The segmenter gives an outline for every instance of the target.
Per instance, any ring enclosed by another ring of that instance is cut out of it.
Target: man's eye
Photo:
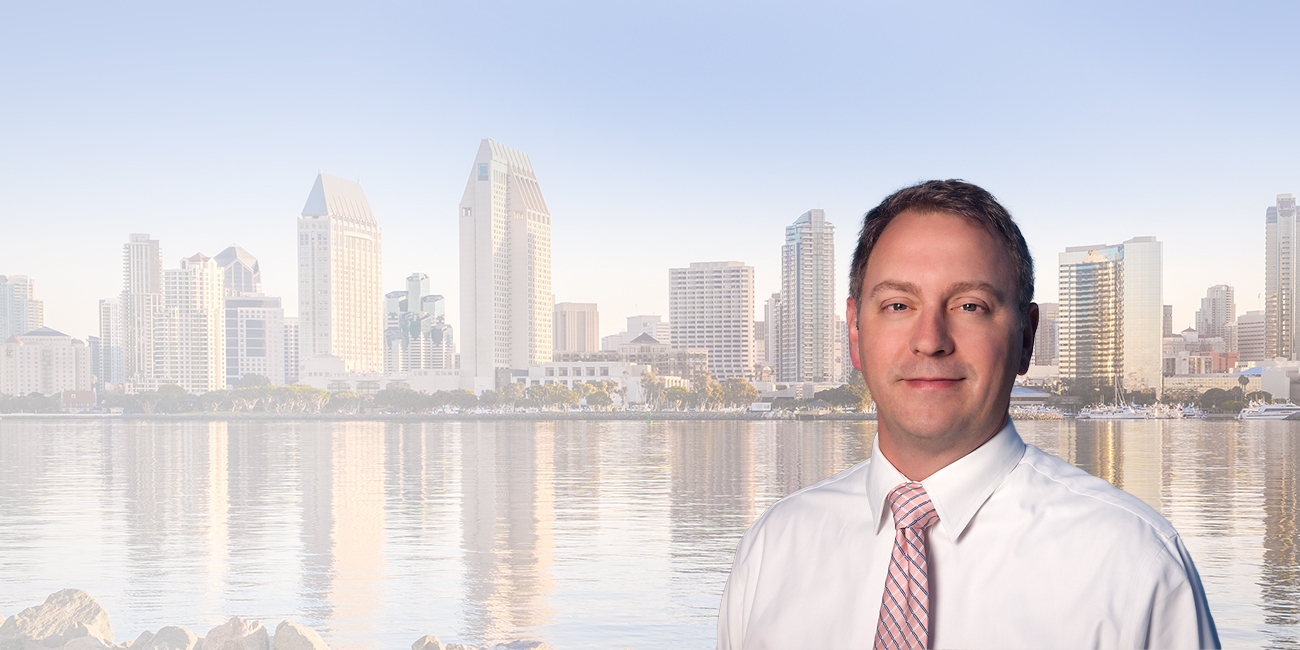
[[[887,309],[893,311],[902,311],[907,309],[907,305],[900,303],[894,303],[887,305]]]
[[[972,303],[968,303],[961,305],[960,309],[964,311],[970,312],[974,312],[979,311],[980,307],[979,305]]]

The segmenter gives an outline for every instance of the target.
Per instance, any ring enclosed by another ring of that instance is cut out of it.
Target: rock
[[[26,645],[42,645],[46,647],[60,647],[79,637],[94,636],[106,646],[111,646],[114,641],[108,614],[87,592],[76,589],[64,589],[49,596],[43,605],[28,608],[9,618],[0,627],[0,647],[22,647]]]
[[[270,650],[270,638],[267,631],[260,622],[246,621],[236,615],[225,623],[211,629],[204,639],[202,646],[203,650]]]
[[[73,639],[60,647],[64,650],[109,650],[115,647],[107,644],[97,637],[91,636],[84,636]]]
[[[125,647],[135,650],[149,650],[151,641],[155,637],[154,633],[146,630],[139,635],[134,641],[125,644]]]
[[[411,646],[412,650],[446,650],[437,637],[431,635],[427,635],[415,641]]]
[[[147,644],[142,646],[133,646],[131,650],[194,650],[199,640],[198,636],[184,627],[168,626],[160,629]]]
[[[273,640],[273,650],[329,650],[328,646],[319,634],[314,630],[286,620],[281,622],[277,627]],[[442,650],[440,646],[437,650]]]
[[[499,643],[492,647],[492,650],[550,650],[548,645],[541,641],[533,640],[518,640],[507,643]]]
[[[453,643],[445,645],[443,650],[481,650],[476,646],[466,644]]]

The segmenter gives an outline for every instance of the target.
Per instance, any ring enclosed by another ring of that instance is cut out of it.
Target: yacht
[[[1237,419],[1292,420],[1300,420],[1300,405],[1287,402],[1271,404],[1255,403],[1248,406],[1239,413]]]
[[[1114,406],[1110,405],[1096,405],[1081,409],[1076,416],[1077,419],[1105,419],[1109,420],[1120,419],[1149,419],[1153,415],[1147,410],[1142,408],[1129,405]]]

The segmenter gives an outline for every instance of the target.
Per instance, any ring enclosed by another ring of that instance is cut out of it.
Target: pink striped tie
[[[940,520],[928,495],[920,483],[910,482],[899,485],[887,497],[896,527],[895,543],[885,585],[874,646],[875,650],[908,650],[929,648],[929,613],[930,607],[928,571],[926,552],[926,530]]]

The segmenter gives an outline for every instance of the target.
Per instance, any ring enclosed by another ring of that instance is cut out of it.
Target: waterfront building
[[[450,369],[455,367],[454,330],[446,321],[444,296],[430,293],[429,277],[421,272],[408,275],[406,290],[385,293],[386,316],[384,372],[386,376],[395,376],[417,370]]]
[[[1261,361],[1267,358],[1265,354],[1265,321],[1266,317],[1264,309],[1248,311],[1237,319],[1236,333],[1238,358],[1239,362],[1245,363]]]
[[[99,344],[96,383],[98,389],[111,389],[121,385],[125,380],[125,365],[124,331],[122,325],[123,310],[120,298],[100,299],[98,306],[99,332]]]
[[[1121,386],[1126,391],[1153,391],[1161,394],[1163,362],[1161,350],[1163,323],[1162,277],[1163,255],[1162,244],[1153,237],[1137,237],[1116,245],[1071,247],[1059,255],[1059,322],[1058,329],[1060,378],[1099,388]]]
[[[1031,365],[1038,366],[1052,366],[1058,364],[1058,351],[1059,303],[1039,303],[1039,325],[1035,335],[1035,342]]]
[[[1212,286],[1207,289],[1206,297],[1201,300],[1201,308],[1195,313],[1195,330],[1203,337],[1219,337],[1229,344],[1229,351],[1236,351],[1232,341],[1236,321],[1235,290],[1231,285],[1222,284]]]
[[[1275,205],[1266,208],[1265,229],[1265,357],[1270,359],[1280,357],[1290,359],[1295,356],[1296,320],[1295,302],[1297,281],[1296,236],[1296,207],[1294,194],[1278,194]]]
[[[618,386],[610,396],[618,403],[643,403],[644,399],[641,386],[641,378],[649,367],[633,363],[606,361],[553,361],[530,367],[523,372],[515,371],[512,375],[512,381],[527,386],[549,385],[553,384],[573,388],[582,383],[598,383],[604,381],[614,381]]]
[[[122,333],[124,362],[123,367],[124,381],[145,385],[151,382],[155,374],[155,319],[163,307],[162,265],[159,241],[150,238],[149,234],[135,233],[129,235],[128,241],[123,248],[123,291],[121,297],[122,316],[120,321]]]
[[[671,326],[658,315],[637,315],[627,317],[626,329],[617,334],[601,337],[601,351],[616,351],[624,344],[634,340],[643,334],[648,334],[659,342],[671,345]]]
[[[383,364],[382,234],[360,183],[319,173],[298,221],[299,281],[299,356],[302,363],[317,355],[326,354],[340,357],[350,372],[381,372]]]
[[[669,269],[669,297],[672,346],[676,348],[704,348],[708,350],[710,371],[717,380],[733,377],[751,377],[753,372],[753,325],[754,306],[753,267],[737,261],[693,262],[688,267]]]
[[[551,361],[553,349],[552,318],[554,301],[551,289],[551,218],[528,155],[487,138],[480,143],[459,208],[460,255],[461,367],[465,387],[476,393],[496,387],[498,376],[508,378],[510,370],[522,370]]]
[[[10,337],[1,344],[3,352],[0,356],[0,395],[25,396],[34,392],[50,396],[66,391],[92,391],[91,361],[87,345],[82,341],[47,327],[42,327],[35,330]]]
[[[1163,305],[1163,336],[1168,336],[1174,334],[1173,323],[1173,305]]]
[[[659,377],[671,376],[684,378],[688,381],[701,376],[709,371],[708,350],[703,348],[674,348],[667,344],[659,341],[648,333],[643,333],[631,341],[621,344],[617,350],[605,350],[587,353],[575,352],[557,352],[553,361],[562,363],[577,362],[594,362],[635,364],[648,367]]]
[[[808,210],[787,227],[782,252],[782,282],[774,332],[776,339],[771,346],[774,356],[768,359],[775,372],[776,380],[782,382],[826,382],[840,379],[834,368],[837,340],[834,321],[838,308],[834,300],[835,277],[833,225],[826,221],[823,209]]]
[[[598,350],[599,332],[599,314],[595,303],[562,302],[555,304],[553,315],[553,352],[594,352]]]
[[[163,274],[163,305],[154,319],[153,345],[154,355],[152,381],[141,382],[148,389],[172,383],[193,394],[224,389],[226,385],[226,340],[222,274],[213,259],[201,254],[181,259],[179,268],[165,270]]]
[[[256,258],[237,245],[232,245],[217,254],[213,259],[222,272],[224,292],[228,296],[239,296],[249,294],[260,295],[262,291],[261,283],[260,266]]]
[[[1162,344],[1163,364],[1163,373],[1165,377],[1179,375],[1217,373],[1229,372],[1237,365],[1238,357],[1237,352],[1230,350],[1229,344],[1224,338],[1203,336],[1197,329],[1189,328],[1179,334],[1165,337]]]
[[[257,375],[265,378],[274,386],[286,385],[284,345],[284,314],[280,298],[262,295],[260,267],[257,259],[239,246],[232,245],[212,258],[222,278],[225,320],[226,385],[233,385],[247,375]]]
[[[6,341],[9,337],[38,329],[44,326],[43,315],[43,302],[35,298],[34,280],[25,275],[16,275],[6,276],[0,275],[0,342]]]
[[[283,317],[283,337],[284,373],[286,386],[298,383],[301,365],[299,350],[299,326],[297,317]]]

